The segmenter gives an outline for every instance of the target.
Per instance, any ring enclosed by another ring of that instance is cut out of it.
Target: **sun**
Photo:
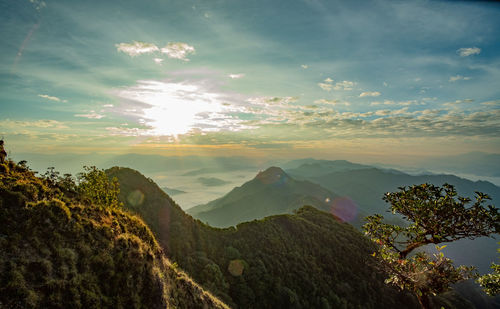
[[[222,99],[219,94],[208,92],[196,85],[181,83],[154,81],[139,81],[136,86],[120,91],[119,96],[128,100],[139,103],[135,110],[136,116],[140,116],[142,124],[150,128],[147,134],[158,136],[176,136],[188,133],[193,130],[210,131],[215,131],[223,129],[223,113],[228,112],[228,107],[223,104]]]

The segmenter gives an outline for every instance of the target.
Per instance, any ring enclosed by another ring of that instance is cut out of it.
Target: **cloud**
[[[412,100],[404,101],[397,102],[392,100],[384,100],[383,102],[375,101],[370,104],[372,106],[382,105],[386,105],[391,106],[391,105],[396,106],[402,106],[419,105],[423,105],[427,104],[424,102],[420,102],[416,100]]]
[[[132,57],[134,57],[143,54],[148,54],[159,51],[159,49],[156,45],[149,43],[141,42],[137,41],[133,41],[133,43],[125,43],[115,44],[115,46],[119,52],[123,52],[127,54]]]
[[[300,66],[304,69],[307,69],[308,67],[308,65],[303,64]]]
[[[154,58],[153,60],[156,64],[160,64],[161,65],[164,60],[165,59],[159,58]]]
[[[325,83],[318,83],[318,86],[324,90],[327,91],[331,91],[333,87],[333,85]]]
[[[318,83],[318,86],[324,90],[328,91],[335,90],[347,90],[345,91],[353,90],[353,87],[357,84],[354,82],[345,80],[341,82],[337,82],[336,84],[332,84],[334,79],[328,78],[324,80],[324,83]]]
[[[449,78],[449,82],[454,82],[460,80],[468,80],[472,79],[469,77],[465,77],[460,75],[455,75],[457,76],[452,76]]]
[[[89,113],[85,114],[76,114],[73,116],[78,117],[79,117],[91,119],[101,119],[105,117],[104,115],[96,113],[95,111],[90,111]]]
[[[337,99],[329,100],[324,99],[321,99],[314,101],[314,103],[319,104],[324,104],[336,106],[339,105],[343,105],[348,106],[351,104],[348,102],[341,102],[341,101]]]
[[[67,101],[68,100],[64,100],[57,97],[44,94],[38,94],[39,97],[46,99],[51,101],[60,102],[66,103]]]
[[[185,61],[189,61],[190,60],[186,57],[190,54],[194,54],[195,52],[195,48],[185,43],[179,42],[169,42],[165,47],[161,48],[161,52],[165,54],[170,58],[177,59]]]
[[[377,91],[373,91],[375,92],[363,92],[358,96],[361,97],[376,97],[381,95],[381,93]]]
[[[148,130],[137,128],[130,128],[110,127],[106,127],[106,129],[109,133],[110,135],[115,136],[140,136],[149,135]],[[125,124],[121,124],[123,125],[127,125],[126,122]]]
[[[69,128],[65,124],[56,120],[51,120],[45,119],[47,120],[24,121],[20,121],[7,119],[0,121],[0,127],[8,129],[25,128],[45,128],[64,129]]]
[[[461,48],[457,50],[457,52],[461,57],[465,57],[477,54],[480,54],[481,50],[480,48],[476,47],[471,47],[469,48]]]
[[[229,74],[228,76],[232,79],[239,79],[245,76],[245,74],[240,73],[238,74]]]
[[[472,99],[464,99],[462,100],[456,100],[453,102],[448,102],[442,104],[445,106],[452,106],[465,103],[471,103],[475,101]]]
[[[348,91],[353,90],[353,88],[356,83],[351,81],[344,81],[340,82],[337,82],[333,88],[335,90],[344,90]]]
[[[490,101],[482,102],[481,105],[488,106],[500,106],[500,100],[493,100],[495,101]]]
[[[288,106],[289,103],[296,102],[298,99],[298,97],[286,96],[288,97],[272,97],[264,96],[266,97],[261,97],[249,98],[247,101],[253,104],[267,106]]]
[[[44,8],[46,7],[46,3],[44,1],[38,0],[29,0],[33,5],[36,10],[39,11]]]

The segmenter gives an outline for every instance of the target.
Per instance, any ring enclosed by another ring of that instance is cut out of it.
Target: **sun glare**
[[[221,119],[228,117],[221,113],[229,111],[228,107],[223,105],[222,99],[219,94],[204,91],[200,86],[180,83],[152,81],[139,81],[138,85],[124,90],[119,93],[119,97],[135,102],[139,103],[135,110],[135,115],[141,117],[143,124],[150,128],[149,134],[161,136],[175,136],[188,133],[193,130],[210,131],[217,131],[223,129]]]

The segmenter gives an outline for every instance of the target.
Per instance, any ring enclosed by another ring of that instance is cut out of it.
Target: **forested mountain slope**
[[[243,223],[234,228],[218,229],[208,226],[186,214],[157,185],[134,170],[116,167],[107,171],[110,177],[117,177],[121,188],[121,196],[126,206],[141,215],[157,234],[160,242],[169,256],[174,261],[197,281],[231,306],[237,308],[419,308],[415,298],[397,291],[384,284],[382,275],[374,268],[371,254],[374,250],[373,244],[359,232],[347,223],[340,223],[334,216],[311,207],[303,207],[294,214],[272,216],[261,220]],[[434,300],[437,308],[444,304],[448,308],[470,308],[470,303],[451,293]]]

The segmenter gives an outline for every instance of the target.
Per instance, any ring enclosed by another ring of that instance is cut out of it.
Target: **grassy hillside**
[[[9,162],[5,165],[0,165],[0,308],[225,308],[225,305],[205,291],[167,259],[150,230],[138,217],[120,209],[82,203],[76,191],[66,190],[65,182],[36,177],[27,167]]]
[[[242,222],[263,218],[267,216],[279,214],[290,213],[304,205],[311,205],[326,211],[330,210],[330,203],[337,195],[327,190],[316,184],[306,181],[298,181],[289,176],[281,169],[277,167],[272,167],[260,173],[252,180],[234,189],[223,197],[203,205],[201,205],[188,209],[187,212],[200,220],[213,226],[222,227],[232,226]]]
[[[416,299],[409,295],[398,292],[384,284],[382,275],[374,268],[372,255],[374,245],[350,225],[340,222],[330,214],[311,207],[303,207],[294,214],[272,216],[261,220],[243,223],[234,228],[218,229],[208,226],[184,213],[159,187],[136,171],[126,168],[113,168],[107,171],[110,176],[118,178],[125,206],[140,214],[152,227],[170,258],[205,287],[233,307],[238,308],[418,308]],[[437,308],[443,305],[447,308],[470,308],[470,303],[451,294],[434,300]],[[132,194],[143,197],[139,203],[127,196]]]

